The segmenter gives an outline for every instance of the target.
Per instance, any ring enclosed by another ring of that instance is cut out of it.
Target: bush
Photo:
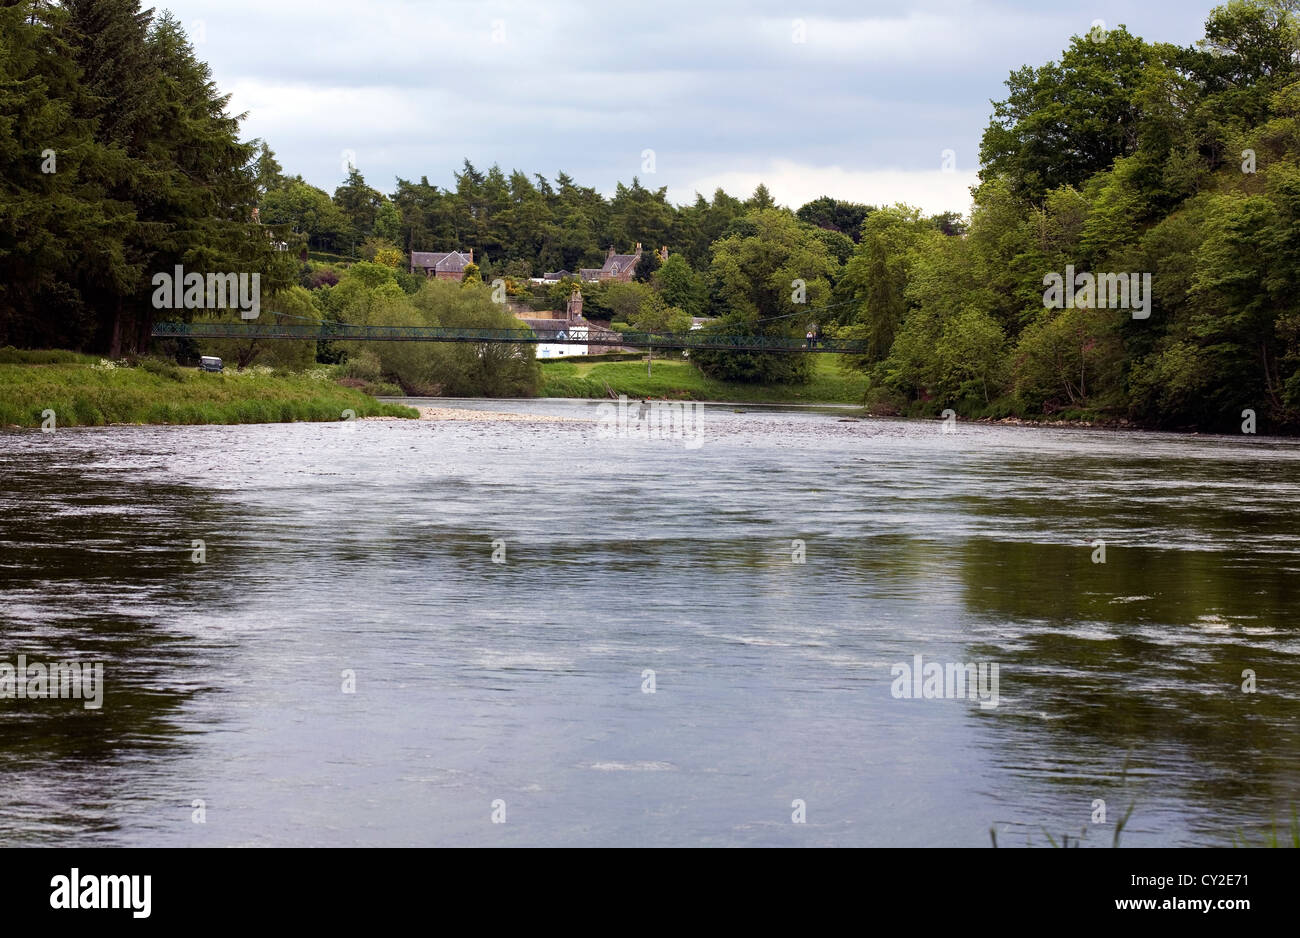
[[[378,355],[368,349],[362,349],[349,353],[341,369],[342,377],[356,379],[367,383],[377,381],[381,375],[381,363]]]
[[[138,366],[146,372],[179,382],[185,379],[181,369],[173,363],[154,358],[144,358],[139,361]]]
[[[309,289],[317,289],[321,287],[331,287],[337,284],[339,280],[339,275],[336,270],[329,268],[322,268],[311,272],[307,279],[305,286]]]

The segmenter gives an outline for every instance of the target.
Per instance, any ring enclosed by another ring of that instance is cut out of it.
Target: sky
[[[679,205],[720,187],[746,198],[761,180],[780,204],[796,207],[823,194],[870,204],[908,203],[931,213],[969,210],[980,137],[1011,70],[1057,59],[1073,35],[1122,24],[1148,40],[1189,44],[1201,37],[1209,0],[1092,1],[970,0],[775,2],[768,0],[664,0],[618,5],[557,0],[453,3],[392,0],[340,3],[327,0],[159,0],[181,21],[235,113],[246,112],[243,135],[267,140],[284,169],[332,193],[352,161],[373,187],[391,194],[397,177],[451,187],[463,161],[554,178],[561,171],[607,195],[635,176]]]

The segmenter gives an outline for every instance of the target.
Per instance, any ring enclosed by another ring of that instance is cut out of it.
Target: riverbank
[[[644,361],[590,363],[572,359],[557,359],[544,362],[542,396],[570,398],[607,398],[623,394],[630,398],[717,401],[743,403],[863,404],[868,382],[862,373],[845,373],[839,369],[839,355],[815,355],[812,379],[803,386],[759,386],[714,380],[706,377],[688,362],[678,359],[654,360],[650,376]]]
[[[50,361],[54,363],[0,363],[0,427],[97,426],[112,424],[236,424],[342,420],[349,411],[359,418],[374,416],[416,418],[414,408],[378,401],[356,390],[337,385],[324,368],[300,374],[282,374],[254,368],[244,372],[208,373],[150,360],[131,368],[72,353],[31,353],[28,361]]]
[[[425,421],[499,422],[526,423],[593,423],[595,418],[589,419],[539,414],[531,414],[497,411],[489,411],[471,408],[433,407],[416,405],[413,409],[418,412],[418,420]],[[379,415],[363,418],[370,421],[380,421],[400,419],[396,417]]]

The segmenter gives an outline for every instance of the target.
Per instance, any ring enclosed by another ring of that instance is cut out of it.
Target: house
[[[473,263],[473,248],[466,253],[457,251],[449,252],[411,252],[410,271],[413,274],[418,272],[438,279],[461,280],[468,265]]]
[[[516,318],[527,325],[542,339],[563,336],[570,339],[585,338],[589,335],[590,324],[582,315],[582,293],[575,287],[567,301],[565,312],[533,312],[527,315],[516,312]],[[543,342],[536,344],[536,358],[548,358],[588,354],[588,346]]]
[[[591,340],[591,344],[565,344],[542,341],[536,345],[536,357],[542,359],[579,355],[598,354],[608,351],[619,351],[622,347],[618,344],[619,334],[594,324],[583,316],[583,300],[581,292],[575,286],[563,311],[543,311],[515,312],[516,318],[534,330],[540,339],[558,338],[562,332],[567,339]]]
[[[642,252],[642,245],[638,241],[633,254],[616,254],[612,245],[609,249],[604,264],[601,268],[588,268],[580,269],[579,273],[582,280],[589,282],[595,282],[616,281],[627,282],[631,281]]]
[[[563,278],[571,276],[571,272],[562,268],[561,270],[552,272],[545,272],[543,276],[542,280],[546,282],[557,282],[563,279]]]

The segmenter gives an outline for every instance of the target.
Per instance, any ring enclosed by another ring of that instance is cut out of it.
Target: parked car
[[[223,373],[223,363],[221,358],[209,356],[202,356],[200,359],[200,371]]]

